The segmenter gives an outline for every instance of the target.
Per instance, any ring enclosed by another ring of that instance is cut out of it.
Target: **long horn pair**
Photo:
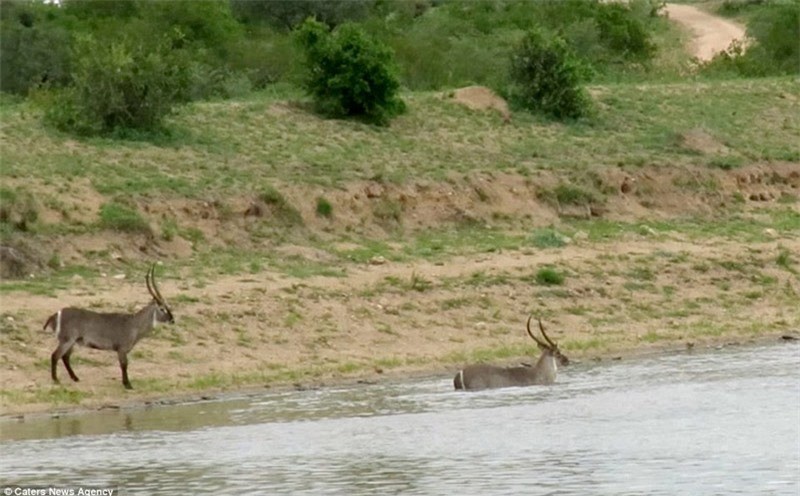
[[[552,347],[552,348],[556,348],[557,346],[549,337],[546,333],[540,318],[538,320],[539,327],[541,332],[543,336]]]
[[[548,343],[541,340],[534,335],[530,328],[530,322],[532,318],[532,315],[530,315],[527,321],[526,326],[527,331],[530,337],[539,345],[543,347],[548,349],[553,347],[552,342]],[[538,319],[540,328],[542,331],[542,333],[547,340],[550,341],[544,333],[540,318]]]
[[[148,271],[146,275],[146,282],[148,290],[152,297],[160,304],[165,304],[165,301],[162,296],[156,285],[154,274],[156,263],[153,263],[151,267]]]

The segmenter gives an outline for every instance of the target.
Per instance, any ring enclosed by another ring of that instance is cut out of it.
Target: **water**
[[[454,392],[450,377],[422,381],[295,392],[267,393],[263,396],[144,410],[103,412],[1,424],[0,485],[38,485],[119,487],[126,493],[305,494],[410,494],[477,495],[498,494],[665,495],[800,494],[800,347],[791,344],[568,367],[555,386],[505,389],[473,393]]]

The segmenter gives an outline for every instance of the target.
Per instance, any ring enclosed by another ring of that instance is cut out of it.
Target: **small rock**
[[[620,184],[620,189],[621,193],[626,194],[630,192],[636,180],[630,176],[626,176],[623,180],[621,186]]]
[[[372,265],[383,265],[387,263],[387,260],[382,256],[374,256],[369,260],[369,264]]]
[[[126,278],[126,274],[122,273],[121,274],[117,274],[113,276],[113,278],[119,280],[124,279]]]
[[[15,320],[13,316],[7,316],[6,320],[10,322],[14,322]]]
[[[775,229],[771,228],[765,228],[763,232],[764,235],[769,237],[774,238],[778,236],[778,232]]]
[[[584,231],[577,231],[574,235],[573,233],[572,239],[576,241],[583,241],[588,239],[589,237],[588,233]]]

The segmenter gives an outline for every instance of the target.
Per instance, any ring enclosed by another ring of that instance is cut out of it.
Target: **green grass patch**
[[[535,247],[540,249],[553,248],[561,248],[567,244],[567,238],[556,230],[551,228],[546,228],[544,229],[538,229],[533,232],[529,239],[530,244]]]
[[[316,204],[316,214],[321,217],[327,218],[331,218],[333,215],[333,207],[329,200],[323,197],[318,197]]]
[[[535,275],[535,280],[538,284],[547,286],[562,285],[565,280],[565,274],[554,267],[543,267],[538,270]]]
[[[106,229],[124,232],[137,233],[150,233],[150,228],[147,222],[137,210],[122,204],[114,202],[102,204],[99,213],[99,223],[101,228]]]

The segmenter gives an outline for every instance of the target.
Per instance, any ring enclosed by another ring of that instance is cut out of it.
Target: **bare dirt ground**
[[[727,49],[734,40],[745,40],[745,31],[744,27],[731,21],[710,14],[690,5],[667,3],[666,12],[670,19],[682,25],[692,33],[692,41],[688,50],[701,62],[710,60],[718,53]]]

